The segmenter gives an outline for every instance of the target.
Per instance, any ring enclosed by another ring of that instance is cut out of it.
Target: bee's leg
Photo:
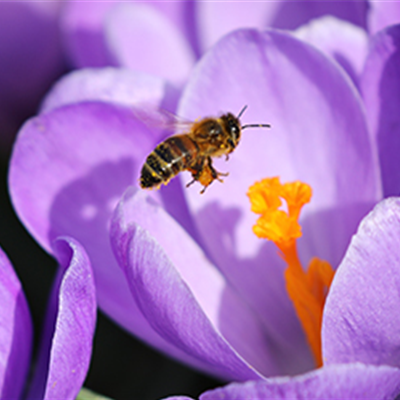
[[[188,187],[192,185],[192,184],[196,182],[196,180],[194,177],[191,181],[186,184],[186,187]]]
[[[218,177],[222,176],[225,177],[229,175],[229,172],[226,172],[224,173],[216,171],[217,172],[217,176],[218,176],[216,179],[222,182],[224,181]]]
[[[217,180],[221,182],[223,182],[223,179],[219,178],[222,176],[228,176],[229,174],[228,172],[224,173],[223,173],[216,171],[212,164],[212,161],[210,157],[208,159],[208,166],[210,170],[213,180]]]
[[[222,176],[226,176],[229,174],[227,173],[221,173],[215,170],[216,169],[212,166],[212,162],[211,158],[208,158],[202,171],[201,170],[201,175],[198,180],[203,185],[203,189],[200,192],[200,194],[203,194],[207,188],[214,180],[219,180],[217,181],[223,182],[223,180],[219,177]]]
[[[209,157],[202,159],[201,167],[200,165],[197,166],[198,168],[193,175],[194,180],[198,181],[199,183],[203,185],[203,189],[200,192],[200,194],[203,194],[208,186],[217,178],[218,174],[214,169],[211,164],[211,159],[212,158]]]
[[[203,194],[209,185],[205,186],[203,186],[202,191],[201,189],[200,194]]]
[[[189,168],[188,169],[192,174],[193,179],[185,185],[187,187],[191,186],[195,182],[200,180],[204,170],[204,166],[206,162],[206,158],[199,158],[194,165],[193,165]]]
[[[203,194],[208,186],[215,180],[222,182],[221,176],[227,176],[229,173],[221,173],[215,170],[213,166],[211,157],[208,157],[197,160],[196,164],[192,165],[189,170],[192,174],[193,180],[189,182],[186,186],[187,187],[191,185],[197,181],[204,186],[200,193]]]

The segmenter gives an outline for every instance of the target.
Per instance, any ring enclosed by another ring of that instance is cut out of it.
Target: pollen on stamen
[[[266,213],[261,216],[253,227],[253,231],[258,237],[270,240],[277,244],[278,243],[284,243],[293,239],[298,239],[301,235],[301,228],[297,221],[282,210],[275,210]]]
[[[312,194],[312,190],[309,185],[299,181],[296,181],[283,184],[281,190],[281,196],[286,202],[288,209],[288,213],[292,216],[297,219],[303,206],[311,201]]]
[[[301,228],[298,222],[299,213],[303,205],[310,201],[311,195],[311,190],[310,186],[299,181],[291,183],[281,184],[278,177],[262,179],[250,187],[247,194],[250,200],[252,211],[261,215],[253,229],[254,232],[258,237],[270,240],[277,244],[277,242],[283,243],[301,237]],[[282,205],[282,200],[286,201],[288,212],[279,209]]]
[[[251,209],[254,213],[259,214],[263,214],[269,211],[273,210],[277,210],[282,204],[279,193],[280,193],[281,186],[278,176],[273,178],[266,178],[261,181],[257,182],[249,188],[248,193],[247,193],[251,201]]]
[[[285,273],[286,287],[288,295],[292,302],[299,320],[302,326],[317,366],[322,366],[321,338],[322,314],[325,301],[334,273],[332,268],[328,262],[316,258],[312,259],[306,272],[302,266],[297,251],[297,240],[302,234],[300,225],[298,221],[302,207],[311,200],[312,190],[310,186],[299,181],[281,184],[278,178],[269,178],[255,183],[249,189],[247,194],[250,200],[252,211],[260,215],[256,223],[253,227],[253,231],[257,236],[274,242],[287,266]],[[280,208],[286,202],[286,210]]]

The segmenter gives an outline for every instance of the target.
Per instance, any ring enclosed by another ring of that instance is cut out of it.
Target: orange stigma
[[[297,247],[297,240],[302,234],[300,225],[298,221],[302,207],[311,200],[312,190],[310,186],[300,181],[282,184],[278,177],[264,179],[251,186],[247,194],[251,203],[251,210],[260,216],[253,227],[253,231],[258,237],[273,241],[280,251],[282,257],[288,266],[285,272],[286,288],[304,331],[318,368],[322,365],[321,336],[322,317],[325,300],[334,275],[334,271],[328,262],[315,258],[310,261],[307,271],[304,270],[298,256]],[[286,209],[282,209],[283,200],[286,204]]]

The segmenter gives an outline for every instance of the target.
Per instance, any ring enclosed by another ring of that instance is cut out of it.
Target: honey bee
[[[163,184],[167,184],[169,180],[185,170],[191,172],[193,179],[186,185],[187,187],[197,181],[204,186],[200,193],[204,193],[207,187],[215,180],[223,182],[221,177],[229,174],[216,171],[212,164],[212,157],[220,157],[225,155],[227,160],[238,144],[240,139],[242,130],[252,127],[270,127],[270,124],[247,124],[242,126],[239,120],[248,106],[244,106],[237,116],[230,113],[223,114],[218,118],[207,117],[191,124],[187,133],[174,135],[161,142],[147,158],[141,170],[140,184],[141,188],[158,188]]]

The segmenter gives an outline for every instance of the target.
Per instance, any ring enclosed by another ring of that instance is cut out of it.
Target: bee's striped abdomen
[[[147,158],[145,163],[142,168],[141,173],[140,184],[142,188],[150,188],[167,182],[181,171],[185,169],[188,165],[197,151],[197,145],[186,135],[180,135],[171,137],[159,144],[151,154]]]

